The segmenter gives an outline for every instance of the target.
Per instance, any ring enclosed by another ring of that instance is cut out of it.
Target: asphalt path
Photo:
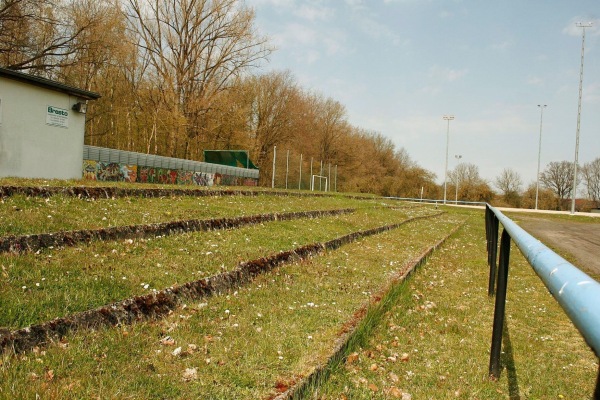
[[[515,213],[511,218],[530,234],[552,249],[565,252],[573,256],[576,261],[572,263],[578,268],[594,278],[600,282],[600,213],[588,213],[576,212],[575,215],[587,217],[590,222],[570,221],[547,218],[551,215],[571,215],[570,211],[557,211],[503,208],[497,208],[502,212]],[[447,204],[448,206],[474,208],[485,208],[481,206],[457,205]]]
[[[553,248],[562,250],[569,253],[576,259],[575,266],[598,279],[600,276],[600,223],[593,223],[562,221],[553,220],[527,215],[523,215],[518,218],[520,226],[530,234],[538,239],[548,246]]]

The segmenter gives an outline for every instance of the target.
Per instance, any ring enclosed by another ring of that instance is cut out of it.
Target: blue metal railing
[[[490,270],[489,276],[488,295],[495,296],[495,305],[489,371],[491,379],[498,379],[500,375],[500,358],[502,342],[511,241],[515,243],[552,295],[558,302],[596,356],[600,358],[600,284],[544,245],[491,205],[479,202],[447,201],[447,206],[456,204],[485,206],[485,221],[488,257],[488,263]],[[387,197],[390,199],[440,205],[444,203],[440,200],[392,197]],[[600,366],[599,368],[593,399],[600,400]],[[500,223],[504,227],[500,240],[500,246],[498,250],[499,228]]]
[[[413,202],[418,203],[423,203],[439,205],[439,206],[444,205],[459,205],[478,206],[485,207],[487,203],[483,202],[474,201],[452,200],[447,200],[445,204],[443,200],[437,199],[420,198],[398,197],[389,196],[382,198],[388,199]]]
[[[491,377],[497,379],[500,374],[500,358],[508,273],[511,238],[537,274],[577,328],[596,356],[600,358],[600,284],[555,253],[521,228],[514,222],[492,206],[486,205],[486,234],[490,275],[488,293],[493,296],[496,285],[495,309],[489,372]],[[499,261],[496,267],[496,258],[498,246],[498,230],[500,222],[504,228],[501,236]],[[600,399],[600,369],[594,394],[594,399]],[[496,274],[498,282],[495,286]]]

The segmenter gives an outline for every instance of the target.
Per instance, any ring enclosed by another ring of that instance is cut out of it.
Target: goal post
[[[315,179],[318,179],[318,190],[328,191],[329,187],[328,186],[328,179],[326,176],[316,175],[313,174],[311,180],[311,191],[315,191]],[[323,180],[324,182],[324,188],[323,185]]]

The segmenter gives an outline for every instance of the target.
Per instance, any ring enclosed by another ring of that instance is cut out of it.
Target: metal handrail
[[[597,357],[600,357],[600,284],[592,278],[558,255],[524,230],[498,210],[488,204],[486,208],[486,232],[488,247],[488,262],[490,269],[490,277],[489,294],[493,296],[496,271],[496,253],[498,242],[498,222],[504,227],[501,240],[500,253],[497,275],[498,279],[496,291],[496,299],[492,340],[492,350],[490,356],[490,377],[498,379],[500,370],[499,365],[503,323],[504,319],[504,305],[506,297],[506,283],[508,275],[508,264],[510,252],[510,239],[514,242],[555,299],[556,299]],[[594,395],[594,399],[600,399],[600,370]]]
[[[382,198],[386,199],[415,202],[418,203],[423,203],[441,205],[461,205],[478,206],[485,207],[487,203],[485,202],[475,201],[453,200],[447,200],[445,204],[444,204],[443,200],[439,199],[417,198],[405,197],[385,196]]]

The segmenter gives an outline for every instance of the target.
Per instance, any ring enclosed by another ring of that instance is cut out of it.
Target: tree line
[[[305,157],[338,165],[338,190],[415,197],[423,186],[430,195],[437,195],[439,189],[434,174],[418,166],[403,149],[396,149],[391,141],[380,134],[350,125],[344,105],[336,100],[301,88],[289,71],[260,72],[273,50],[266,38],[257,33],[254,24],[254,11],[238,0],[0,0],[0,65],[53,79],[102,94],[102,98],[88,106],[85,140],[86,144],[201,161],[205,149],[244,149],[261,169],[261,184],[269,182],[273,147],[292,148]]]
[[[101,94],[102,98],[89,104],[85,135],[86,144],[201,161],[205,150],[248,150],[252,159],[261,169],[261,185],[271,184],[273,148],[291,149],[305,158],[337,166],[336,184],[339,191],[366,192],[387,196],[443,198],[444,185],[435,183],[436,175],[420,167],[403,148],[397,149],[391,140],[378,133],[349,124],[345,106],[336,100],[301,88],[289,70],[260,73],[273,50],[268,39],[256,32],[254,11],[238,0],[0,0],[0,66],[53,79]],[[519,177],[508,169],[494,182],[502,194],[498,197],[473,164],[459,164],[449,175],[446,195],[449,200],[500,201],[513,206],[531,207],[531,186],[524,191]],[[550,164],[540,179],[544,184],[542,196],[543,208],[559,208],[570,195],[568,169],[564,162]],[[598,160],[582,168],[584,182],[590,198],[598,202]]]
[[[518,173],[509,168],[503,170],[501,174],[495,179],[495,184],[502,195],[496,200],[499,204],[514,207],[535,208],[537,196],[538,209],[557,210],[568,210],[573,196],[581,200],[578,209],[583,210],[600,207],[600,157],[579,167],[577,189],[573,191],[574,171],[574,163],[566,161],[550,162],[540,174],[539,178],[540,186],[535,182],[531,183],[523,191],[523,183]]]

